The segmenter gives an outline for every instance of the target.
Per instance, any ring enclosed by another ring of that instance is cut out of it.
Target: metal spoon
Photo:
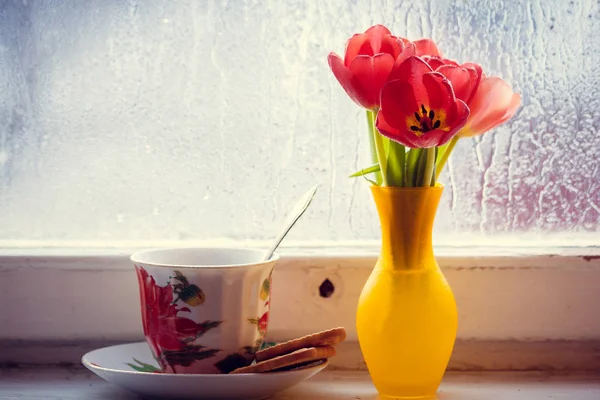
[[[302,196],[288,215],[284,225],[284,228],[275,239],[272,244],[268,251],[266,252],[265,261],[269,260],[283,239],[306,210],[310,204],[316,192],[319,185],[316,185],[312,187]]]

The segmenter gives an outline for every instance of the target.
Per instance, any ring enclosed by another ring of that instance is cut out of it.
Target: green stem
[[[427,148],[422,148],[420,153],[419,156],[416,173],[416,178],[414,182],[413,183],[415,187],[423,186],[422,185],[422,184],[426,167],[427,155]]]
[[[455,135],[446,146],[445,150],[442,154],[440,158],[436,163],[436,182],[441,173],[450,155],[459,139],[460,139],[458,135]]]
[[[420,186],[425,187],[431,186],[432,177],[434,172],[435,166],[435,147],[431,147],[426,149],[425,153],[425,165],[422,182],[420,182]]]
[[[405,147],[401,144],[392,140],[389,141],[387,164],[387,181],[390,186],[400,187],[404,187],[405,171],[405,151],[406,153]]]
[[[406,187],[415,187],[415,178],[417,174],[420,155],[422,150],[421,148],[414,148],[409,150],[406,163],[406,176],[405,174]]]
[[[387,177],[387,161],[385,148],[383,136],[378,132],[375,126],[375,119],[377,112],[376,110],[367,110],[367,115],[370,135],[372,135],[374,139],[377,161],[380,166],[381,182],[384,186],[388,186]]]
[[[438,151],[439,151],[438,147],[435,147],[434,167],[430,186],[433,187],[436,185],[437,179],[437,167],[436,163],[438,155]]]
[[[373,164],[379,164],[380,166],[377,148],[376,139],[376,131],[374,123],[374,113],[370,110],[366,110],[367,122],[368,123],[369,139],[371,158]],[[382,181],[382,172],[376,172],[374,173],[376,185],[381,185]]]

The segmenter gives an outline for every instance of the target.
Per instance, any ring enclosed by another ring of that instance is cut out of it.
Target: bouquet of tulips
[[[498,77],[486,77],[480,66],[474,63],[459,64],[455,61],[444,58],[434,42],[429,39],[413,41],[400,37],[393,36],[387,28],[381,25],[375,25],[362,34],[356,34],[348,40],[344,60],[335,53],[330,53],[328,59],[331,70],[350,98],[366,110],[372,159],[373,165],[351,175],[367,177],[375,185],[406,187],[423,187],[434,186],[450,154],[460,138],[480,135],[505,122],[514,115],[521,102],[519,94],[514,93],[508,84]]]

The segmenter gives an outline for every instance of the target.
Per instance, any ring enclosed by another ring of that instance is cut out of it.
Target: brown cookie
[[[346,330],[342,327],[336,328],[319,332],[299,338],[284,342],[257,352],[255,355],[256,361],[259,362],[267,360],[302,349],[314,347],[334,346],[346,339]]]
[[[239,368],[231,372],[231,374],[248,373],[259,373],[268,372],[302,366],[309,364],[315,361],[326,359],[335,355],[335,348],[330,346],[323,346],[325,347],[311,348],[305,348],[260,362],[249,366]]]

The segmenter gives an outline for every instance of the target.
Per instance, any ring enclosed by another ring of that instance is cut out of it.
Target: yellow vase
[[[434,398],[447,366],[455,341],[457,326],[457,310],[453,293],[435,259],[432,246],[432,229],[443,186],[439,185],[431,188],[404,188],[372,186],[372,191],[381,223],[382,243],[380,256],[360,295],[357,311],[357,329],[360,346],[373,382],[382,397],[402,399],[423,399]]]

